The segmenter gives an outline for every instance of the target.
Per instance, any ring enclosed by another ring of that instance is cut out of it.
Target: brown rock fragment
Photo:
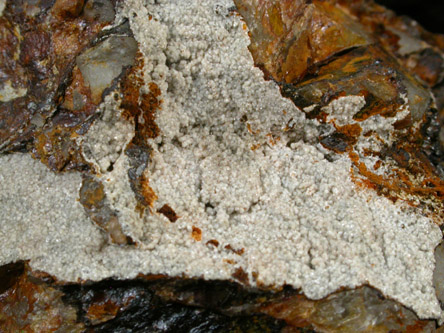
[[[86,212],[97,225],[108,234],[111,242],[120,245],[128,244],[132,243],[130,238],[125,235],[120,224],[119,223],[117,213],[112,210],[108,205],[104,191],[104,187],[102,183],[90,176],[84,176],[81,188],[79,194],[80,198],[80,202],[84,207]]]
[[[352,145],[352,143],[348,137],[342,133],[336,132],[333,133],[325,137],[321,138],[320,142],[324,147],[333,151],[337,153],[343,153],[352,148],[351,143]]]
[[[377,291],[369,287],[362,287],[355,290],[343,290],[320,300],[310,300],[291,288],[275,291],[253,289],[248,287],[248,274],[241,269],[236,269],[233,278],[238,282],[218,281],[207,281],[198,279],[170,278],[163,276],[146,276],[139,279],[122,281],[112,280],[93,283],[65,285],[42,273],[32,272],[26,264],[19,263],[0,267],[0,275],[6,271],[12,272],[14,278],[8,287],[0,293],[0,328],[9,332],[21,331],[40,332],[58,331],[81,332],[87,330],[96,331],[115,331],[123,328],[129,329],[143,328],[150,332],[161,323],[173,330],[177,331],[179,327],[197,327],[196,332],[207,332],[220,331],[220,323],[225,323],[223,327],[237,327],[242,332],[247,330],[241,320],[253,325],[252,332],[267,331],[267,326],[278,332],[339,332],[431,332],[435,330],[436,322],[431,320],[419,320],[414,313],[394,301],[386,299]],[[221,317],[211,315],[212,311],[219,313]],[[203,316],[198,315],[204,310]]]
[[[305,110],[307,117],[333,126],[335,130],[318,138],[321,144],[336,153],[348,152],[354,165],[352,178],[359,184],[374,189],[393,200],[404,200],[410,204],[421,207],[426,214],[438,218],[437,223],[442,223],[444,207],[444,179],[438,153],[432,151],[439,147],[429,144],[427,119],[432,113],[433,101],[431,92],[424,84],[435,86],[444,76],[442,45],[442,38],[435,37],[416,25],[404,21],[370,1],[352,0],[305,1],[239,0],[235,2],[250,30],[251,44],[250,48],[256,65],[280,85],[283,96],[290,98],[296,106]],[[336,116],[328,114],[327,107],[337,99],[349,96],[362,96],[365,100],[365,105],[353,115],[347,115],[351,120],[344,124],[337,121]],[[396,121],[390,133],[390,139],[383,139],[375,130],[362,133],[363,123],[382,117],[388,120],[399,115],[407,106],[411,114]],[[379,157],[378,168],[368,167],[364,161],[369,156]],[[361,147],[366,142],[377,142],[371,149]],[[391,170],[382,175],[380,170]],[[438,85],[434,92],[441,92]],[[439,105],[441,98],[436,98]]]
[[[52,9],[55,16],[58,16],[62,18],[65,18],[69,17],[74,18],[78,16],[82,10],[84,4],[84,0],[56,0],[56,1]]]
[[[441,81],[443,75],[444,61],[443,55],[430,47],[419,54],[417,54],[410,56],[407,65],[412,71],[428,85],[432,87]]]
[[[416,75],[429,85],[436,85],[441,77],[442,57],[436,49],[440,46],[438,38],[435,45],[402,58],[391,58],[390,51],[399,55],[401,36],[385,28],[386,51],[372,45],[375,31],[364,28],[332,1],[282,1],[273,3],[258,0],[254,6],[262,10],[259,16],[263,23],[264,40],[252,45],[252,52],[264,57],[257,62],[271,78],[279,79],[283,91],[299,106],[316,102],[320,106],[309,116],[327,122],[321,107],[338,97],[352,94],[365,97],[366,105],[353,119],[358,123],[376,116],[391,117],[406,103],[398,96],[406,92],[416,121],[421,121],[431,103],[426,89],[395,63],[400,59]],[[89,119],[107,86],[101,86],[91,98],[90,81],[87,85],[78,66],[70,73],[74,57],[85,45],[71,42],[82,35],[76,22],[69,29],[56,31],[53,36],[31,32],[25,35],[18,64],[6,64],[4,68],[26,72],[34,81],[54,75],[53,68],[41,67],[48,59],[65,74],[56,77],[55,86],[69,85],[65,92],[39,86],[36,92],[0,106],[0,133],[1,143],[9,150],[24,145],[53,170],[83,169],[86,165],[72,140],[82,131],[87,131]],[[350,291],[342,291],[316,302],[294,292],[262,296],[261,301],[248,294],[237,303],[230,303],[224,288],[223,297],[214,293],[204,298],[200,287],[168,289],[159,283],[155,290],[158,295],[166,295],[177,302],[160,310],[174,318],[170,309],[185,304],[240,314],[262,313],[286,321],[288,330],[295,329],[330,331],[434,331],[435,322],[418,319],[412,312],[393,301],[387,300],[375,290],[365,287]],[[443,201],[443,184],[417,143],[422,140],[421,134],[410,129],[412,119],[394,129],[407,131],[396,137],[397,141],[383,150],[366,152],[381,157],[373,169],[392,164],[397,180],[373,173],[353,149],[362,134],[360,124],[335,125],[336,132],[319,140],[328,148],[338,153],[349,152],[357,177],[366,181],[366,185],[396,199],[395,194],[411,194]],[[59,290],[21,275],[21,271],[11,266],[6,271],[10,276],[0,293],[0,324],[10,331],[28,330],[43,331],[73,331],[83,329],[83,324],[77,323],[75,311],[64,303]],[[125,116],[135,121],[136,131],[134,139],[125,149],[131,165],[128,174],[141,210],[151,207],[157,196],[149,185],[149,180],[144,172],[148,165],[151,151],[146,139],[154,138],[160,133],[155,121],[155,114],[161,107],[160,89],[153,83],[149,84],[149,93],[141,93],[140,89],[144,82],[137,76],[136,71],[130,71],[122,86]],[[153,314],[150,294],[137,290],[113,295],[111,289],[106,292],[91,292],[92,296],[81,305],[90,326],[109,323],[105,330],[116,324],[112,321],[130,308],[128,317],[132,318],[134,302],[142,302],[141,313],[147,317]],[[126,244],[128,239],[122,231],[115,212],[107,206],[102,184],[92,177],[85,177],[79,199],[95,223],[108,233],[113,243]],[[82,11],[77,9],[83,1],[58,0],[52,9],[56,16],[76,19]],[[15,54],[16,29],[5,22],[6,39],[11,57]],[[50,96],[52,111],[63,102],[56,115],[51,112],[40,112],[41,94]],[[178,217],[171,207],[165,205],[157,211],[174,223]],[[238,267],[232,277],[241,283],[248,284],[248,274]],[[17,79],[10,79],[14,88],[35,89]],[[202,230],[193,226],[192,237],[197,241],[202,241]],[[242,256],[244,249],[237,250],[226,244],[225,248]],[[299,36],[292,30],[294,26],[305,29]],[[206,243],[218,248],[219,241],[211,240]],[[57,56],[53,59],[49,44],[56,50]],[[91,15],[82,17],[87,22],[97,16]],[[26,135],[14,134],[24,128]],[[410,175],[418,175],[419,183]],[[190,311],[193,315],[199,312],[194,308]],[[326,92],[321,96],[315,95],[319,91]],[[92,0],[85,7],[91,9]],[[65,67],[60,59],[70,64]],[[61,30],[59,21],[55,26]]]
[[[430,33],[410,18],[398,16],[392,11],[385,8],[372,1],[340,0],[336,3],[343,8],[343,10],[351,14],[359,20],[364,28],[371,33],[384,47],[388,51],[396,55],[397,59],[401,62],[421,79],[430,86],[436,85],[443,77],[443,69],[442,64],[443,58],[442,53],[444,50],[444,35]]]
[[[74,139],[80,135],[76,132],[82,131],[82,127],[89,127],[90,122],[82,123],[83,114],[79,116],[69,112],[61,111],[50,120],[39,133],[34,134],[34,146],[31,150],[32,156],[40,160],[54,171],[85,170],[89,169],[89,165],[85,160],[80,149]]]
[[[292,295],[266,304],[261,307],[261,311],[276,318],[284,319],[292,328],[304,328],[311,327],[317,332],[432,332],[435,328],[435,321],[419,320],[413,312],[390,300],[384,299],[377,291],[367,287],[362,287],[355,290],[343,291],[333,294],[321,300],[309,300],[301,295]]]
[[[77,322],[77,315],[76,311],[72,306],[64,304],[62,299],[63,293],[56,288],[48,285],[42,281],[34,278],[28,274],[28,268],[27,267],[15,281],[14,284],[0,294],[0,330],[3,332],[53,332],[57,331],[64,332],[84,332],[84,324]],[[22,264],[13,264],[16,265],[24,265]]]
[[[42,30],[38,31],[31,31],[27,32],[22,36],[23,40],[20,45],[20,61],[23,66],[36,66],[38,62],[43,60],[48,57],[51,51],[51,41],[49,32]],[[44,75],[45,68],[35,68],[36,73],[40,72]]]
[[[0,70],[4,74],[0,80],[0,125],[0,151],[25,150],[33,152],[33,156],[40,159],[52,169],[57,171],[88,168],[87,163],[83,160],[75,139],[79,135],[84,134],[91,123],[90,117],[100,100],[94,100],[94,105],[91,104],[91,98],[77,69],[72,73],[75,58],[101,33],[102,28],[114,18],[109,16],[107,21],[86,15],[87,10],[83,11],[84,0],[68,0],[28,2],[19,0],[8,3],[0,19],[1,47],[6,51],[1,53]],[[99,0],[90,0],[89,6]],[[64,105],[65,94],[68,99]],[[66,94],[64,89],[70,86]]]
[[[252,42],[249,48],[257,65],[278,82],[293,83],[298,81],[310,72],[312,67],[326,60],[339,52],[355,47],[370,44],[372,40],[361,27],[332,4],[326,1],[266,1],[262,0],[248,1],[235,1],[236,6],[250,28]]]
[[[159,213],[160,213],[169,219],[172,223],[176,222],[179,217],[175,212],[168,204],[164,204],[161,208],[156,211]]]
[[[80,70],[83,78],[86,84],[90,89],[92,101],[97,105],[102,100],[102,96],[106,89],[111,87],[113,80],[119,77],[125,67],[129,67],[134,64],[134,60],[138,47],[137,43],[133,37],[125,36],[110,36],[110,37],[85,51],[76,58],[76,64]]]
[[[92,99],[90,87],[86,84],[82,74],[79,68],[75,66],[72,72],[72,79],[70,84],[67,88],[65,92],[64,101],[62,107],[73,112],[81,112],[86,114],[84,115],[91,115],[97,106],[97,105]]]
[[[131,302],[136,296],[132,293],[124,293],[121,295],[117,295],[116,293],[104,291],[105,292],[96,292],[88,305],[85,316],[89,321],[93,325],[95,325],[106,322],[115,318],[119,313],[123,312],[130,306]]]

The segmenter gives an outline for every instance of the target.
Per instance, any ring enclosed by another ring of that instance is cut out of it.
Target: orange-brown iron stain
[[[74,132],[81,126],[75,126],[71,128],[61,125],[56,125],[46,131],[43,131],[35,136],[34,146],[31,151],[34,158],[38,159],[52,170],[55,171],[68,171],[79,166],[88,166],[89,164],[84,158],[79,147],[78,148],[73,139],[78,135]]]
[[[268,139],[269,144],[273,146],[277,144],[281,139],[279,136],[276,136],[271,133],[268,133],[266,136]]]
[[[212,239],[208,241],[207,241],[206,245],[211,245],[215,247],[218,247],[219,245],[219,241],[215,240],[216,239]]]
[[[201,229],[194,226],[192,228],[192,232],[191,234],[192,238],[196,241],[201,241],[202,239],[202,233]]]
[[[341,126],[335,125],[336,130],[341,133],[353,140],[353,144],[355,144],[360,135],[362,131],[361,125],[357,124],[348,124]]]
[[[127,145],[127,150],[133,147],[144,147],[144,149],[150,149],[147,145],[147,140],[158,136],[160,131],[155,121],[155,114],[160,109],[162,102],[160,98],[161,91],[157,85],[152,82],[148,84],[149,92],[141,94],[140,91],[144,85],[143,74],[144,61],[142,55],[139,50],[136,56],[135,64],[129,71],[126,78],[122,84],[122,99],[121,106],[123,110],[122,116],[135,122],[135,135],[131,142]],[[157,196],[153,190],[149,185],[149,179],[144,174],[136,181],[139,183],[134,185],[145,200],[138,200],[137,210],[142,216],[146,207],[152,208],[155,200],[157,200]]]
[[[98,303],[94,303],[89,306],[85,317],[93,323],[99,323],[105,321],[111,320],[111,319],[115,318],[119,311],[120,307],[119,305],[115,303],[110,299],[109,299],[104,302]]]
[[[90,88],[85,82],[82,74],[79,68],[75,66],[72,72],[72,78],[71,83],[65,91],[64,101],[62,106],[70,110],[74,113],[83,113],[87,116],[93,113],[100,101],[93,101]],[[74,95],[77,94],[81,97],[83,106],[81,109],[76,109],[74,102]]]
[[[63,313],[63,307],[62,299],[63,293],[41,281],[30,270],[28,264],[25,264],[25,269],[21,275],[17,277],[16,282],[0,295],[0,327],[2,332],[35,332],[37,328],[39,332],[53,332],[61,330],[67,327],[75,328],[80,331],[83,326],[81,323],[75,323],[76,317],[70,318]],[[44,318],[40,318],[43,306],[48,315]]]
[[[356,167],[357,166],[360,173],[368,178],[373,182],[383,187],[387,187],[386,190],[391,191],[398,194],[403,193],[417,195],[423,198],[432,200],[437,202],[439,207],[441,207],[444,199],[444,182],[437,174],[434,167],[427,158],[419,149],[419,145],[422,140],[422,135],[420,130],[410,128],[406,134],[399,135],[395,143],[385,153],[385,159],[389,158],[395,162],[396,166],[390,165],[390,168],[395,175],[394,179],[385,179],[381,176],[376,177],[371,175],[371,173],[362,162],[359,162],[359,158],[356,153],[352,160]],[[443,216],[442,211],[434,215]],[[382,159],[383,157],[379,152],[377,155]],[[406,119],[405,122],[410,122],[410,119]],[[383,161],[379,160],[382,166]],[[370,155],[371,151],[366,153]]]
[[[318,113],[315,118],[320,122],[322,123],[326,123],[327,122],[328,114],[326,112],[322,111]]]
[[[250,123],[247,123],[246,125],[247,129],[250,134],[255,135],[260,133],[260,130],[254,131],[252,128]]]
[[[237,267],[234,272],[231,276],[236,280],[240,282],[245,285],[249,285],[249,281],[248,274],[244,271],[242,267]]]
[[[140,104],[141,114],[144,120],[144,122],[139,129],[140,133],[137,133],[147,139],[157,137],[159,133],[159,129],[155,121],[155,115],[156,111],[160,109],[162,101],[159,97],[161,93],[159,88],[154,82],[148,83],[149,89],[149,93],[145,93],[141,95],[141,100]]]
[[[106,298],[105,295],[99,295],[103,296],[93,300],[91,305],[88,308],[85,315],[88,320],[93,324],[97,324],[108,321],[115,318],[119,312],[124,311],[135,297],[134,295],[128,295],[122,299],[118,299]]]
[[[84,48],[88,46],[92,38],[100,32],[102,28],[112,22],[103,22],[95,21],[95,18],[86,18],[81,15],[84,3],[84,0],[58,0],[52,9],[53,18],[50,24],[53,32],[51,37],[52,47],[55,52],[56,57],[55,62],[58,69],[60,70],[73,59],[73,55],[79,54]]]
[[[136,131],[133,143],[136,141],[144,141],[150,138],[156,138],[159,134],[159,129],[155,122],[155,114],[161,107],[162,101],[159,97],[161,93],[159,88],[154,82],[148,83],[149,92],[147,93],[140,94],[140,90],[144,83],[142,70],[144,65],[143,56],[139,51],[136,57],[136,63],[129,72],[122,85],[122,101],[121,106],[124,110],[123,115],[126,119],[133,119],[136,124]],[[142,117],[144,121],[139,121],[140,117]]]
[[[145,202],[140,202],[136,205],[136,209],[140,214],[142,218],[143,214],[143,213],[146,207],[150,208],[151,209],[153,207],[154,203],[158,198],[156,194],[153,189],[149,186],[149,179],[143,174],[140,178],[141,189],[141,193],[145,200]]]
[[[379,161],[376,161],[373,167],[374,170],[378,170],[381,166],[382,165],[382,161],[381,160],[377,160]]]
[[[366,99],[366,105],[358,112],[352,118],[357,121],[364,121],[372,116],[379,115],[383,117],[391,117],[395,116],[398,111],[402,105],[402,104],[396,101],[391,101],[385,102],[377,101],[373,97]]]
[[[357,153],[352,150],[349,155],[353,165],[361,176],[366,177],[363,179],[357,176],[353,167],[351,170],[351,176],[353,181],[357,184],[375,190],[380,194],[382,194],[394,201],[401,199],[400,195],[404,194],[417,196],[426,199],[432,200],[437,206],[442,208],[444,200],[444,182],[436,175],[425,168],[422,173],[426,178],[419,185],[405,169],[391,166],[391,170],[397,175],[389,178],[371,172],[363,162],[361,162]],[[442,217],[444,213],[442,210],[438,211],[431,210],[430,213],[433,216]],[[403,199],[412,206],[418,205],[406,199]],[[423,186],[427,184],[428,186]]]
[[[34,127],[30,119],[32,115],[24,106],[31,102],[38,104],[40,99],[54,94],[56,99],[52,101],[62,106],[65,98],[68,106],[72,100],[72,87],[65,90],[65,97],[54,88],[65,84],[65,78],[69,72],[76,56],[87,47],[104,26],[111,22],[98,22],[96,18],[87,18],[82,15],[83,11],[84,0],[57,0],[53,6],[46,14],[44,20],[36,16],[24,15],[25,23],[20,23],[14,27],[24,35],[17,35],[16,44],[21,53],[9,56],[11,63],[3,61],[3,65],[13,68],[16,76],[25,78],[28,93],[20,107],[20,111],[13,115],[12,123],[7,119],[2,119],[10,129],[14,129],[14,122],[19,122],[24,136],[8,133],[12,139],[27,140],[31,142],[33,138],[37,138],[29,148],[33,152],[33,156],[39,159],[54,171],[63,171],[71,168],[84,170],[87,163],[83,160],[76,144],[70,139],[81,126],[69,121],[59,126],[55,125],[51,128],[45,127],[45,132],[41,131],[41,126]],[[75,110],[76,120],[80,123],[91,114],[93,106],[89,104],[88,93],[81,87],[85,100],[85,107]],[[43,108],[35,114],[36,119],[40,117],[43,122],[51,118],[50,112]],[[83,86],[76,70],[72,74],[72,84]],[[2,40],[2,46],[6,46],[5,50],[8,51],[9,34],[6,39]],[[34,96],[34,86],[39,86],[38,92],[40,96]],[[38,63],[38,70],[32,65]],[[86,130],[88,125],[84,124]],[[4,21],[0,20],[3,26]]]
[[[279,3],[276,3],[268,8],[266,16],[268,16],[268,26],[271,33],[276,36],[281,36],[284,32],[284,26],[281,15],[281,9]]]
[[[140,88],[144,85],[144,81],[142,77],[142,71],[144,66],[144,62],[143,55],[139,50],[136,55],[135,63],[132,68],[128,71],[127,76],[122,83],[122,99],[121,106],[124,110],[122,114],[126,119],[133,119],[138,117],[141,112],[139,108],[140,98]]]
[[[171,278],[167,275],[159,274],[144,274],[140,273],[137,275],[137,279],[139,279],[147,281],[152,281],[164,279]]]
[[[421,333],[425,331],[425,327],[429,324],[428,323],[427,321],[419,321],[418,319],[414,325],[410,325],[406,326],[406,333]]]
[[[239,249],[235,249],[229,244],[228,244],[224,246],[225,249],[230,251],[240,256],[241,255],[245,252],[245,249],[243,248]]]
[[[369,137],[372,136],[373,138],[374,139],[379,142],[383,145],[387,144],[386,143],[379,135],[376,131],[372,130],[366,132],[362,135],[365,137]],[[379,156],[379,152],[370,152],[369,150],[368,155],[373,154],[371,155],[378,156]]]
[[[94,186],[89,186],[85,191],[81,192],[83,194],[80,199],[81,203],[89,209],[92,209],[101,205],[102,205],[102,202],[105,198],[104,185],[99,182],[95,182]],[[84,184],[82,184],[82,187],[86,186],[84,180]]]
[[[249,148],[253,151],[254,151],[261,147],[261,144],[255,144],[253,145]]]
[[[3,313],[0,317],[0,324],[3,329],[21,329],[30,332],[31,328],[29,325],[18,327],[17,319],[14,313],[14,308],[10,309],[6,309],[12,304],[27,309],[26,313],[20,314],[22,321],[26,321],[26,317],[33,311],[34,304],[36,301],[34,289],[34,285],[28,282],[24,274],[23,274],[14,285],[1,295],[0,300],[0,313]],[[9,311],[10,315],[7,315]]]
[[[358,124],[349,124],[341,126],[337,125],[332,121],[333,126],[337,129],[335,135],[339,135],[341,140],[341,144],[346,144],[345,150],[340,150],[333,144],[326,145],[321,139],[321,144],[326,148],[334,151],[340,155],[346,151],[352,151],[353,147],[357,142],[361,134],[362,130],[361,126]]]
[[[173,223],[176,222],[179,217],[175,212],[168,204],[164,204],[161,208],[156,211],[161,214],[168,218],[169,221]]]
[[[260,274],[256,271],[252,271],[252,278],[256,281],[259,275]]]

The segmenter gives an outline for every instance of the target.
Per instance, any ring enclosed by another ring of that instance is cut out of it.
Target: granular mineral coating
[[[85,158],[96,167],[111,209],[116,212],[123,231],[137,244],[122,246],[112,244],[86,214],[78,199],[83,176],[77,172],[56,174],[28,155],[19,153],[0,156],[0,264],[29,259],[32,268],[44,271],[63,281],[100,280],[110,277],[133,278],[140,273],[236,280],[252,286],[279,287],[285,284],[300,289],[308,298],[319,299],[343,287],[351,288],[368,284],[415,311],[422,318],[440,318],[441,310],[433,288],[434,250],[442,238],[440,228],[415,209],[399,202],[395,203],[367,189],[357,188],[350,176],[351,160],[344,154],[332,160],[325,158],[325,151],[316,139],[319,129],[317,120],[308,120],[291,101],[282,97],[276,83],[265,80],[261,71],[255,67],[250,53],[248,33],[239,15],[230,15],[231,1],[156,1],[128,0],[118,12],[116,22],[127,17],[144,60],[143,78],[146,83],[153,82],[160,88],[162,104],[155,117],[161,134],[147,141],[152,150],[144,175],[156,198],[141,216],[128,176],[130,161],[123,151],[134,134],[132,122],[121,117],[122,111],[114,98],[106,98],[99,109],[102,115],[80,141],[85,151]],[[336,113],[345,110],[356,112],[363,106],[358,97],[349,96],[333,107]],[[285,130],[291,123],[292,131]]]

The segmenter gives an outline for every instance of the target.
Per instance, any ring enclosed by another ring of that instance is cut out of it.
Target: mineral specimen
[[[247,332],[335,332],[339,331],[386,332],[390,331],[405,332],[434,331],[435,322],[419,320],[413,312],[390,300],[384,300],[378,292],[367,287],[336,293],[322,300],[313,301],[288,288],[278,292],[269,292],[244,288],[237,284],[225,281],[208,281],[185,279],[175,279],[158,276],[142,277],[128,281],[107,280],[87,285],[59,285],[48,275],[30,271],[28,265],[21,263],[3,265],[0,276],[6,276],[11,280],[2,292],[0,300],[0,326],[3,331],[16,331],[21,330],[35,332],[47,331],[92,332],[132,332],[136,331],[155,332]]]
[[[422,319],[443,319],[441,282],[442,250],[436,247],[442,240],[444,185],[442,154],[443,91],[444,37],[431,34],[367,0],[283,0],[163,1],[59,0],[55,1],[7,2],[0,17],[0,150],[0,265],[28,260],[2,291],[0,308],[7,309],[0,322],[9,330],[92,329],[103,332],[113,328],[173,330],[182,327],[204,330],[247,329],[345,331],[433,330],[436,322]],[[38,309],[54,307],[53,326],[40,326],[48,315]],[[12,320],[19,312],[28,318],[22,322]],[[138,276],[156,281],[127,281]],[[217,294],[222,284],[227,291],[225,296]],[[230,298],[234,287],[242,296]],[[60,314],[65,309],[68,317],[59,319]],[[33,287],[39,295],[28,294]],[[22,292],[26,299],[15,299]]]

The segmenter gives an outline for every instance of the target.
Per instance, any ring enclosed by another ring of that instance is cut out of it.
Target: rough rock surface
[[[142,273],[233,280],[247,286],[278,289],[285,284],[302,291],[310,299],[321,299],[341,288],[353,288],[367,284],[415,311],[422,318],[439,318],[442,314],[433,283],[436,279],[434,250],[441,240],[443,185],[439,141],[439,119],[435,106],[441,110],[442,40],[383,12],[379,6],[358,6],[361,1],[149,1],[130,0],[120,4],[104,1],[56,1],[53,6],[44,2],[22,7],[6,3],[1,20],[4,74],[0,96],[0,149],[7,154],[0,156],[0,264],[29,259],[32,269],[44,271],[63,281],[99,280],[111,277],[127,279]],[[73,30],[83,39],[81,45],[60,44]],[[336,327],[310,316],[315,327]],[[268,313],[279,319],[279,306],[267,308]],[[375,299],[364,287],[363,298]],[[345,304],[355,297],[343,294]],[[397,312],[395,302],[386,309]],[[51,170],[72,172],[55,175]]]
[[[4,331],[29,331],[110,332],[132,332],[136,331],[173,332],[179,331],[206,332],[355,332],[434,332],[435,321],[419,320],[413,312],[390,300],[386,300],[376,291],[368,287],[339,292],[319,301],[310,300],[288,287],[278,292],[263,291],[243,287],[233,282],[167,278],[162,276],[146,276],[131,280],[109,280],[83,285],[54,285],[54,279],[46,274],[30,271],[28,265],[21,263],[4,265],[0,271],[0,278],[7,277],[7,282],[0,291],[0,328]]]

